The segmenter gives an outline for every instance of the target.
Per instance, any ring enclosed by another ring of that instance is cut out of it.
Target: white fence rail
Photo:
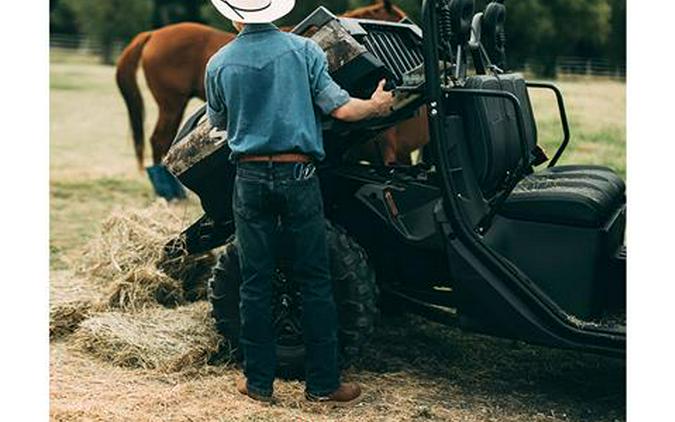
[[[102,47],[101,43],[84,36],[78,35],[50,34],[50,38],[49,42],[50,48],[68,49],[81,54],[99,55],[102,51]],[[115,56],[119,54],[125,46],[124,42],[120,40],[116,40],[113,44],[113,55]]]
[[[555,67],[557,76],[596,76],[623,79],[626,77],[626,68],[625,64],[621,65],[613,64],[608,59],[594,58],[572,57],[557,57]],[[523,67],[526,72],[533,72],[536,68],[540,66],[543,60],[534,58],[527,61]]]

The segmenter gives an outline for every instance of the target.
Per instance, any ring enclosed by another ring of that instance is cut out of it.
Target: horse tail
[[[116,78],[116,82],[126,104],[133,135],[134,147],[139,169],[143,170],[144,136],[144,105],[142,96],[137,82],[136,75],[144,45],[151,39],[152,31],[139,33],[123,51],[117,63]]]

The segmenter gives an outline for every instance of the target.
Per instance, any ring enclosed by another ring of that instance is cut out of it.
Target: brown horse
[[[205,68],[209,58],[223,46],[235,38],[235,34],[223,32],[204,25],[193,23],[179,23],[156,30],[138,34],[124,50],[117,63],[116,81],[126,104],[133,135],[134,146],[139,168],[143,169],[144,135],[144,110],[143,99],[136,80],[136,72],[141,61],[148,86],[159,107],[159,117],[150,139],[154,164],[159,164],[168,150],[180,124],[188,101],[195,96],[205,101],[204,82]],[[347,12],[342,16],[349,17],[391,21],[399,21],[407,15],[389,0],[379,0],[375,4]]]

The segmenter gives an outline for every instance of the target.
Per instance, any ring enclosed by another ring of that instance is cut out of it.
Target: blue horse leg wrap
[[[152,185],[157,195],[169,201],[175,199],[182,199],[186,198],[186,193],[184,188],[176,178],[163,165],[154,165],[146,169]]]

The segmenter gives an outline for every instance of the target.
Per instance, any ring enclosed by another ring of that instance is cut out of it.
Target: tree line
[[[509,67],[519,67],[527,61],[536,63],[534,70],[541,75],[554,76],[556,59],[562,56],[572,56],[608,59],[613,65],[626,65],[626,0],[506,0],[507,12],[507,42]],[[64,34],[83,34],[101,43],[103,60],[109,63],[113,61],[112,45],[117,40],[128,41],[139,32],[183,21],[201,22],[226,31],[232,31],[231,24],[220,16],[207,0],[108,0],[104,1],[78,0],[50,0],[50,32]],[[318,6],[323,5],[336,13],[362,6],[378,0],[297,0],[295,10],[279,23],[286,26],[298,22]],[[394,0],[414,21],[420,22],[420,0]],[[477,10],[482,10],[489,0],[476,0]]]

